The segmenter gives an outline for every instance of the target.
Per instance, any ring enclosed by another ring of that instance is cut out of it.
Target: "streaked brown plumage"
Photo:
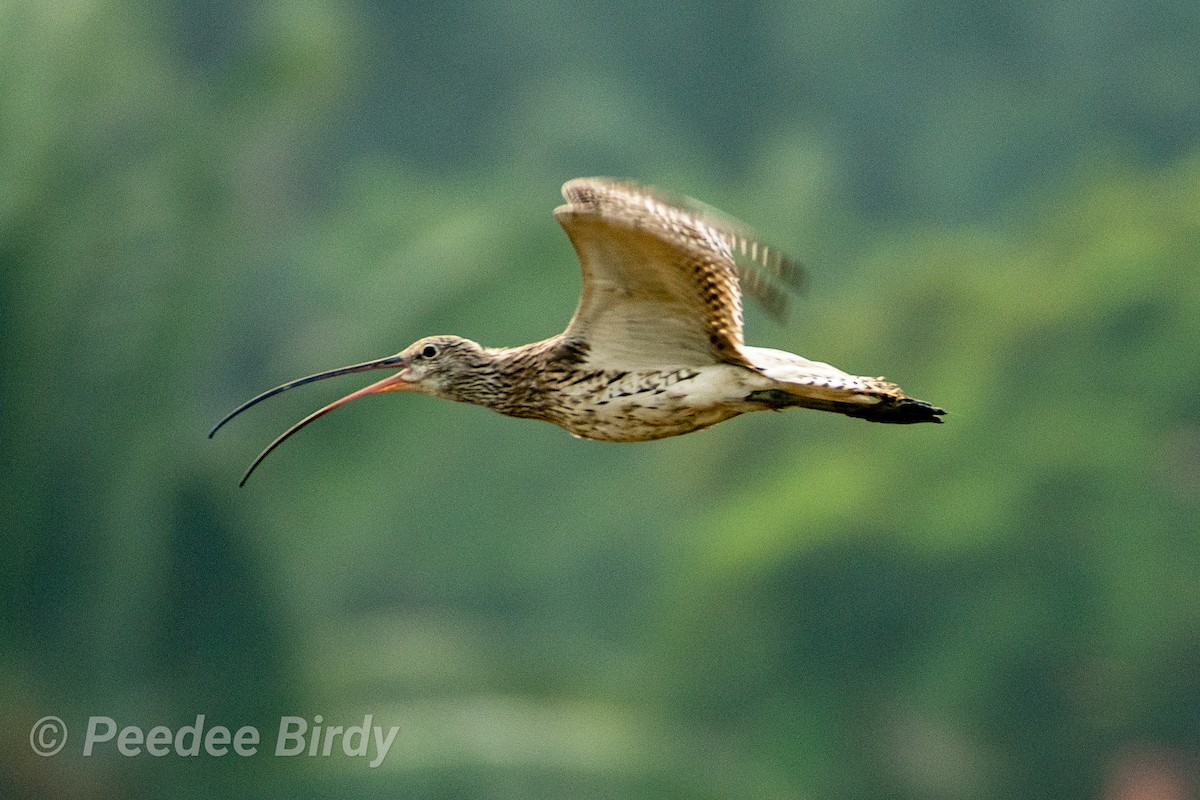
[[[775,283],[798,284],[801,272],[778,251],[768,248],[742,224],[694,201],[674,198],[631,182],[592,178],[569,181],[562,189],[567,203],[553,212],[575,246],[583,271],[583,289],[575,314],[564,332],[546,340],[514,348],[487,348],[457,336],[432,336],[417,341],[396,355],[295,380],[257,396],[228,414],[209,434],[252,405],[288,389],[328,377],[375,369],[398,369],[395,374],[323,407],[287,430],[258,456],[241,481],[283,440],[317,418],[363,395],[391,391],[416,391],[438,397],[485,406],[505,415],[550,421],[579,437],[610,441],[638,442],[673,436],[704,428],[745,412],[800,406],[890,423],[941,422],[942,409],[904,395],[897,386],[880,378],[856,376],[787,352],[744,345],[741,287],[771,310],[781,311],[784,296]]]

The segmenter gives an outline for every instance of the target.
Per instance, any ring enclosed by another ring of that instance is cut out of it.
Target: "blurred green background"
[[[1179,2],[926,2],[603,4],[504,2],[0,0],[0,797],[493,798],[1079,798],[1176,800],[1200,793],[1200,7]],[[623,175],[692,195],[746,220],[809,266],[814,284],[785,327],[752,310],[747,338],[871,375],[885,374],[952,413],[944,426],[879,426],[813,412],[749,415],[696,435],[636,446],[576,441],[555,427],[413,395],[356,402],[287,442],[240,491],[237,478],[258,449],[297,418],[367,381],[335,380],[272,399],[207,441],[207,428],[241,400],[286,379],[395,352],[421,335],[451,332],[500,346],[555,334],[573,312],[579,280],[572,248],[550,215],[566,178]],[[88,717],[105,714],[122,726],[189,725],[201,713],[210,725],[257,726],[265,742],[257,757],[80,755]],[[268,754],[282,715],[360,725],[365,714],[399,734],[381,767],[348,756],[275,758]],[[33,755],[29,728],[53,713],[71,730],[58,757]]]

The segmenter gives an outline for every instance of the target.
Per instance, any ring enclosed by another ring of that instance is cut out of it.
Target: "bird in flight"
[[[260,394],[233,410],[212,429],[210,436],[245,409],[289,389],[322,379],[371,370],[390,369],[395,373],[323,407],[289,428],[258,455],[240,481],[242,486],[262,460],[288,437],[322,416],[358,398],[384,392],[412,391],[450,400],[480,405],[509,416],[544,420],[560,426],[576,437],[615,442],[641,442],[690,433],[747,412],[802,407],[885,423],[942,422],[943,409],[905,395],[896,385],[876,377],[862,377],[785,351],[747,346],[743,341],[742,287],[771,312],[781,312],[785,297],[778,284],[799,286],[802,270],[737,221],[695,201],[671,196],[630,181],[584,177],[564,184],[562,192],[566,202],[553,213],[570,238],[582,266],[583,284],[578,306],[565,331],[547,339],[518,347],[490,348],[451,334],[422,338],[394,355],[297,379]]]

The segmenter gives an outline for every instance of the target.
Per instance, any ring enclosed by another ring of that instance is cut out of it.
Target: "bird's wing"
[[[582,267],[583,287],[579,305],[564,335],[584,339],[589,347],[588,361],[628,368],[729,362],[752,366],[743,354],[741,285],[770,311],[782,313],[784,296],[772,280],[798,284],[802,272],[778,251],[766,247],[742,224],[692,200],[673,198],[635,183],[601,178],[574,179],[562,187],[567,203],[553,212],[575,246]]]

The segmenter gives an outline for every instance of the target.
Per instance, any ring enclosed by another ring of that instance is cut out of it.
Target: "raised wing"
[[[574,179],[563,186],[563,194],[568,203],[553,212],[575,246],[583,271],[583,291],[576,311],[565,333],[588,341],[590,362],[619,364],[626,368],[709,364],[723,361],[751,365],[743,355],[741,285],[770,310],[780,314],[784,297],[773,281],[798,283],[802,273],[779,252],[766,247],[742,224],[694,201],[673,198],[635,183],[601,178]],[[750,268],[744,267],[735,254],[749,262]]]

